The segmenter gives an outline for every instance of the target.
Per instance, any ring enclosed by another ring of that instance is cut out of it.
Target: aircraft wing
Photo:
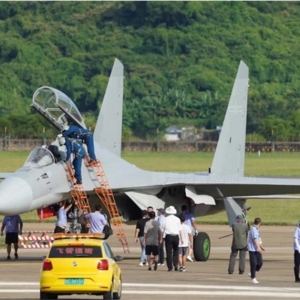
[[[0,173],[0,179],[4,179],[8,177],[12,174],[14,173]]]

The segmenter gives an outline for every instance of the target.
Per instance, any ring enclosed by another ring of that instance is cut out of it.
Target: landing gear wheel
[[[195,260],[198,261],[207,261],[209,258],[210,254],[210,250],[211,246],[210,239],[207,233],[205,232],[199,232],[197,236],[195,237],[194,238],[194,243],[193,247]]]

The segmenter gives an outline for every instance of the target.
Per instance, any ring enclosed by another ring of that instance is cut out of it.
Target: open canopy
[[[44,86],[37,89],[34,94],[33,97],[32,107],[55,126],[57,129],[62,130],[63,126],[67,124],[74,124],[86,129],[82,116],[76,106],[70,98],[60,91],[54,88],[46,86]]]

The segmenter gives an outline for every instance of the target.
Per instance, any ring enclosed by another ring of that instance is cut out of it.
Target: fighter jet
[[[195,216],[210,215],[226,208],[230,219],[234,219],[236,215],[241,213],[241,207],[247,197],[278,194],[300,194],[300,179],[284,178],[245,177],[244,172],[247,105],[249,83],[248,68],[244,61],[240,62],[234,83],[217,147],[211,167],[207,171],[194,173],[156,172],[143,170],[121,158],[121,143],[124,69],[122,63],[116,58],[110,77],[94,132],[95,150],[97,157],[101,162],[111,189],[114,194],[119,211],[125,220],[136,219],[140,218],[140,211],[150,205],[156,208],[174,206],[179,213],[182,205],[186,204]],[[70,197],[70,186],[67,178],[63,160],[57,161],[52,152],[48,148],[38,147],[31,151],[23,166],[12,174],[4,173],[0,174],[0,178],[4,179],[0,184],[0,213],[6,215],[19,214],[51,205]],[[51,87],[44,86],[37,89],[33,96],[32,107],[60,132],[67,123],[75,124],[80,127],[86,128],[83,118],[73,101],[61,91]],[[205,233],[201,233],[197,238],[194,250],[194,254],[197,260],[207,260],[209,256],[210,246],[209,236]],[[98,187],[99,182],[94,180],[87,167],[83,166],[82,170],[83,184],[84,189],[90,197],[90,205],[99,200],[94,195],[94,189]],[[63,158],[65,150],[60,146],[59,151]],[[53,144],[59,146],[56,140]]]

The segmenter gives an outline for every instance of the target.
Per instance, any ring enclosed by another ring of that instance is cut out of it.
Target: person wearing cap
[[[182,244],[183,242],[181,226],[180,219],[176,215],[177,211],[174,206],[170,206],[164,211],[168,216],[166,217],[162,228],[163,236],[165,236],[165,242],[167,263],[168,271],[172,271],[174,266],[174,271],[178,271],[178,251],[179,243]],[[162,242],[162,237],[161,238],[161,244]]]
[[[248,233],[249,229],[247,224],[245,223],[244,218],[241,214],[236,217],[236,223],[232,225],[233,236],[230,256],[228,270],[228,274],[233,274],[237,255],[239,251],[239,274],[241,275],[244,273],[245,269],[245,264],[247,248],[247,241]]]
[[[94,150],[94,141],[93,134],[92,132],[88,130],[75,125],[70,125],[70,126],[66,124],[63,128],[62,133],[63,136],[66,137],[83,141],[87,146],[88,151],[90,159],[90,163],[94,163],[97,161]]]
[[[248,227],[250,231],[250,225],[247,219],[247,211],[251,209],[251,207],[244,204],[242,210],[242,215],[245,221],[245,222],[248,226]]]
[[[300,258],[300,220],[296,226],[296,228],[294,234],[294,268],[295,282],[300,282],[299,274]]]
[[[162,239],[162,242],[159,243],[159,252],[158,265],[164,266],[164,241],[165,237],[163,235]],[[160,223],[161,229],[165,220],[165,210],[163,208],[159,208],[158,210],[157,208],[157,216],[158,214],[157,221]]]
[[[259,283],[256,278],[256,272],[258,272],[261,268],[263,264],[262,253],[265,249],[262,245],[262,243],[260,235],[259,230],[261,226],[262,222],[260,218],[255,218],[254,223],[254,224],[251,228],[249,236],[248,243],[249,256],[251,273],[247,274],[251,277],[251,281],[254,285]]]

